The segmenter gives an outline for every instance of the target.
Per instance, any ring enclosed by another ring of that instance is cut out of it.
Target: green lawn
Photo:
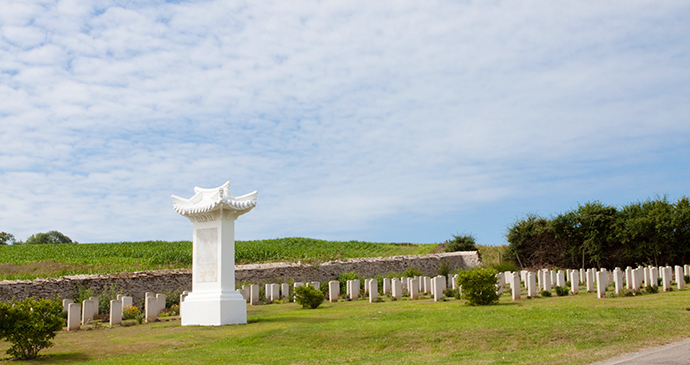
[[[245,364],[426,364],[449,363],[482,364],[583,364],[690,337],[690,290],[673,292],[620,298],[597,299],[595,294],[587,293],[566,297],[541,298],[512,302],[504,294],[499,305],[484,307],[468,307],[460,300],[451,299],[445,302],[434,303],[429,299],[414,301],[402,300],[371,304],[363,300],[351,302],[325,303],[317,310],[306,310],[294,304],[277,304],[248,307],[249,324],[219,327],[179,327],[179,321],[174,321],[128,327],[105,328],[58,334],[53,347],[40,353],[49,357],[35,361],[46,364],[82,361],[106,364],[138,363],[143,364],[209,364],[222,363]],[[8,345],[0,342],[0,352],[4,352]]]

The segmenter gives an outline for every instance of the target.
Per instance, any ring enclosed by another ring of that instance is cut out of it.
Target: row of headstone
[[[78,330],[82,325],[86,325],[93,320],[94,316],[98,314],[99,308],[99,301],[98,297],[91,297],[81,303],[83,304],[75,303],[70,299],[63,299],[63,311],[67,311],[67,330],[70,331]],[[147,323],[155,320],[157,316],[166,307],[166,295],[162,294],[156,294],[147,292],[145,295],[145,318]],[[116,300],[110,300],[109,324],[112,326],[117,325],[122,323],[123,315],[123,310],[127,307],[133,305],[133,298],[129,296],[118,295]]]
[[[86,325],[93,320],[94,316],[98,313],[98,297],[91,297],[80,304],[75,302],[71,299],[62,299],[62,310],[67,312],[67,331],[73,331],[78,330],[81,326]],[[122,323],[122,312],[125,307],[132,306],[132,297],[122,295],[118,295],[116,299],[110,301],[110,325],[114,326]],[[159,294],[163,296],[163,308],[165,308],[165,295]]]
[[[617,295],[622,293],[624,280],[627,290],[638,290],[643,286],[657,286],[659,276],[664,291],[671,291],[671,282],[675,280],[678,290],[682,289],[685,284],[684,275],[690,275],[690,265],[680,266],[676,265],[674,269],[670,266],[658,267],[653,266],[633,268],[629,267],[623,272],[619,267],[610,272],[604,268],[597,270],[593,268],[574,270],[557,270],[541,269],[536,272],[537,283],[534,279],[535,273],[527,270],[523,270],[519,272],[512,272],[508,271],[496,274],[497,278],[497,294],[502,294],[505,287],[509,285],[513,300],[520,299],[521,291],[521,284],[523,282],[528,296],[532,297],[537,296],[538,289],[550,291],[553,283],[557,286],[565,287],[568,280],[571,284],[570,291],[576,295],[579,290],[580,282],[586,283],[587,291],[592,292],[596,291],[600,299],[605,296],[606,287],[613,284]]]
[[[279,284],[275,283],[265,284],[264,289],[265,301],[269,303],[281,299],[290,299],[291,290],[290,288],[290,284],[286,283]],[[256,284],[252,284],[250,285],[243,285],[239,292],[247,303],[251,305],[258,305],[260,300],[260,286]],[[300,282],[296,282],[293,284],[293,288],[308,285],[319,291],[320,286],[320,282],[315,281],[311,281],[306,283]]]

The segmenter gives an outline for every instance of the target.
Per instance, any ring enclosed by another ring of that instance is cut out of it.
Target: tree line
[[[4,232],[0,232],[0,245],[11,245],[34,244],[56,244],[75,243],[68,237],[62,233],[57,231],[51,231],[44,233],[37,233],[31,236],[25,241],[17,241],[14,235],[3,231]]]
[[[643,265],[670,265],[690,263],[690,199],[684,196],[672,204],[665,196],[629,204],[620,208],[595,201],[580,205],[576,209],[547,218],[533,214],[529,214],[509,226],[506,235],[509,244],[508,253],[511,259],[521,267],[621,267]]]

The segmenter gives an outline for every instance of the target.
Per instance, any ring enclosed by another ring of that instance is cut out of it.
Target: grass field
[[[130,327],[100,328],[69,333],[59,333],[55,340],[55,346],[39,353],[48,356],[30,363],[54,364],[77,361],[104,364],[210,364],[221,363],[244,364],[436,364],[448,363],[469,364],[583,364],[690,337],[690,290],[665,293],[617,298],[597,299],[595,294],[584,293],[574,296],[530,299],[513,302],[504,294],[499,305],[483,307],[467,307],[462,300],[451,299],[445,302],[435,303],[429,299],[414,301],[402,300],[371,304],[363,300],[350,302],[326,303],[316,310],[306,310],[294,304],[276,304],[248,307],[249,324],[218,327],[180,327],[178,320]],[[4,353],[9,344],[0,343],[0,353]]]
[[[150,241],[142,242],[39,245],[0,246],[0,280],[32,279],[38,277],[57,277],[66,275],[126,272],[172,268],[191,268],[192,260],[192,243],[187,241],[174,242]],[[287,261],[320,262],[336,259],[419,254],[429,253],[436,244],[384,243],[379,243],[352,241],[344,242],[320,240],[305,238],[284,238],[280,239],[236,242],[236,264]]]

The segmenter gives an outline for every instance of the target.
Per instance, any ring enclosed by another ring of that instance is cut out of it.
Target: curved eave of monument
[[[183,216],[187,216],[201,213],[205,213],[223,208],[234,211],[239,215],[246,213],[255,207],[256,201],[257,191],[252,192],[238,197],[231,196],[228,191],[230,183],[228,182],[221,187],[213,189],[208,189],[194,188],[196,194],[189,199],[182,198],[174,195],[172,197],[174,210]]]

